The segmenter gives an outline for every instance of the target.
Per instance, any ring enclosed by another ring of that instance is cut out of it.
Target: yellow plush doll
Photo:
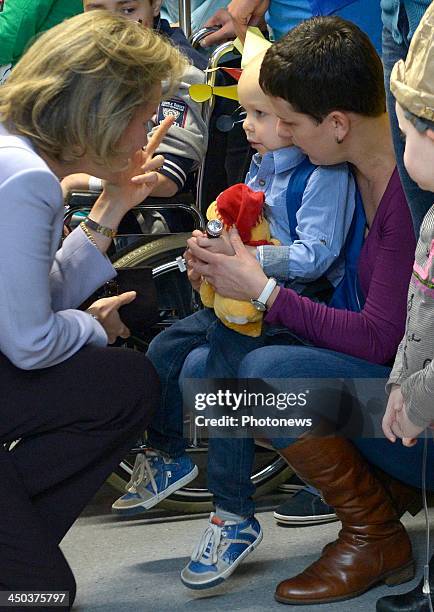
[[[244,244],[254,246],[268,244],[279,245],[279,241],[271,239],[269,225],[263,215],[264,193],[252,191],[246,184],[236,184],[220,194],[215,202],[210,205],[207,211],[207,220],[220,219],[223,223],[226,230],[236,227]],[[209,282],[203,281],[200,288],[200,294],[203,304],[214,309],[216,315],[224,325],[242,334],[254,337],[259,336],[261,332],[263,313],[259,311],[248,301],[244,301],[223,297],[217,293]]]

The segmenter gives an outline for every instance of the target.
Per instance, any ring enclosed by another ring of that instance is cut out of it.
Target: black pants
[[[87,503],[145,429],[159,401],[159,381],[153,366],[143,354],[124,349],[87,346],[67,361],[55,366],[35,371],[23,371],[12,365],[10,361],[0,354],[0,590],[57,590],[70,591],[69,606],[74,602],[76,586],[72,572],[59,547],[59,543]],[[11,451],[7,451],[3,444],[17,439],[21,440]]]

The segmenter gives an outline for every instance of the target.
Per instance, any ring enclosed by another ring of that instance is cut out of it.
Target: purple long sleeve
[[[414,258],[415,238],[410,214],[396,168],[381,201],[360,256],[358,271],[361,287],[366,299],[363,310],[359,313],[331,308],[299,296],[291,289],[281,289],[265,319],[267,323],[284,325],[296,334],[308,340],[317,346],[341,352],[376,363],[385,364],[393,358],[404,333],[406,314],[406,297]]]

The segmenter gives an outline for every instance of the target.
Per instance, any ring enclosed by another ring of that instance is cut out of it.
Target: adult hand
[[[122,214],[121,218],[126,212],[146,199],[156,185],[158,178],[157,170],[164,164],[164,158],[161,154],[154,157],[155,153],[174,121],[174,117],[166,117],[155,131],[144,149],[136,152],[131,159],[128,167],[125,171],[117,173],[116,178],[113,182],[103,181],[104,190],[101,199],[105,200],[108,198],[112,201],[116,201],[116,207]]]
[[[235,31],[240,40],[244,41],[248,25],[254,26],[259,24],[268,8],[270,0],[232,0],[228,6],[227,9],[232,19]]]
[[[120,307],[129,303],[135,299],[136,295],[136,291],[129,291],[119,295],[100,299],[94,302],[87,310],[88,313],[95,315],[107,334],[109,344],[114,343],[118,337],[127,338],[130,336],[130,331],[122,321],[118,311]]]
[[[198,292],[200,289],[202,278],[201,274],[196,272],[193,267],[195,263],[195,259],[189,250],[187,249],[184,254],[184,258],[186,263],[187,269],[187,275],[193,289]]]
[[[128,211],[141,202],[151,193],[158,181],[158,173],[154,171],[162,166],[164,160],[163,156],[159,155],[152,157],[173,122],[173,117],[167,117],[154,132],[144,150],[137,151],[129,162],[129,166],[125,171],[117,173],[111,182],[103,181],[103,192],[94,205],[90,213],[91,219],[104,226],[116,231],[121,220]],[[111,238],[89,229],[97,246],[102,252],[106,252],[111,243]]]
[[[413,424],[408,417],[403,398],[400,385],[394,385],[390,394],[382,424],[383,431],[387,439],[392,442],[395,442],[397,438],[401,438],[404,446],[410,447],[417,443],[417,437],[424,429]]]
[[[190,251],[195,260],[192,267],[195,273],[202,276],[223,296],[243,300],[248,300],[259,296],[268,280],[256,258],[250,254],[241,241],[237,230],[231,229],[229,233],[230,241],[235,253],[231,256],[219,253],[213,253],[209,249],[199,246],[197,237],[190,238],[187,242]]]
[[[194,230],[192,234],[193,237],[196,238],[196,244],[201,247],[205,248],[211,252],[215,253],[219,253],[227,255],[234,255],[235,251],[231,243],[228,232],[224,230],[219,238],[208,238],[208,236],[199,230]]]
[[[221,7],[204,25],[204,27],[220,26],[219,30],[210,34],[201,41],[200,45],[203,47],[208,47],[222,43],[236,38],[235,30],[232,18],[227,9]]]

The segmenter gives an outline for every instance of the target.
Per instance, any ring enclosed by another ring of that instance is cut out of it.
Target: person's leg
[[[153,364],[160,378],[162,392],[160,409],[154,416],[148,429],[148,439],[150,446],[164,452],[174,458],[181,456],[185,451],[187,443],[183,436],[182,405],[182,397],[179,386],[179,376],[185,360],[191,351],[207,342],[207,335],[218,322],[212,309],[203,309],[179,321],[155,337],[148,348],[147,356]]]
[[[390,372],[390,368],[336,352],[307,346],[277,346],[262,348],[247,355],[243,361],[239,371],[240,377],[253,378],[273,378],[302,379],[307,378],[330,379],[377,379],[380,385],[382,379],[386,380]],[[355,437],[351,439],[369,463],[377,467],[394,479],[411,486],[420,488],[423,447],[421,442],[412,448],[407,448],[398,443],[392,444],[383,437],[380,430],[380,437]],[[428,444],[428,455],[427,486],[434,491],[434,444]],[[271,441],[276,451],[294,442],[294,438],[283,437]],[[373,416],[381,421],[382,411]],[[321,411],[322,416],[326,416],[327,412]],[[384,405],[387,398],[384,394]]]
[[[403,162],[404,152],[404,142],[401,137],[395,107],[395,99],[390,90],[390,78],[391,72],[396,62],[401,59],[405,60],[408,50],[408,45],[405,41],[408,28],[404,22],[405,15],[403,15],[400,22],[404,41],[400,44],[396,43],[393,38],[391,32],[383,27],[382,54],[382,58],[384,70],[384,78],[386,93],[386,101],[392,133],[393,142],[396,156],[398,170],[412,217],[416,236],[418,237],[422,220],[433,203],[433,196],[431,192],[423,191],[409,176]]]
[[[2,503],[11,505],[11,512],[16,505],[22,506],[21,514],[17,509],[17,517],[21,516],[30,539],[21,536],[16,540],[16,528],[11,536],[8,530],[13,524],[13,516],[5,511],[0,512],[3,522],[0,531],[0,563],[2,568],[9,565],[17,571],[7,574],[8,583],[3,582],[3,570],[0,583],[13,590],[26,583],[26,572],[34,572],[40,586],[46,580],[45,589],[53,589],[52,584],[63,582],[75,589],[72,576],[57,546],[83,508],[133,444],[140,431],[144,429],[157,405],[159,396],[159,383],[155,370],[143,354],[128,350],[87,346],[65,362],[43,370],[25,371],[16,368],[4,357],[0,355],[0,387],[5,390],[2,398],[0,426],[0,444],[19,439],[18,443],[10,452],[2,451],[1,460],[4,467],[0,472],[0,482]],[[32,566],[28,567],[33,548],[39,547],[47,533],[48,565],[35,551]],[[15,551],[10,549],[13,536]],[[18,556],[22,559],[21,567],[17,561]]]
[[[216,508],[241,517],[251,517],[254,512],[254,503],[252,498],[255,488],[251,480],[254,457],[254,440],[250,438],[223,438],[209,437],[208,444],[207,480],[209,490],[212,494]],[[208,369],[210,361],[210,346],[206,345],[192,351],[185,361],[180,377],[180,386],[188,378],[201,379],[211,377]],[[235,358],[231,357],[232,363],[225,368],[225,363],[215,364],[219,371],[218,378],[235,378],[232,368],[236,362]],[[233,353],[236,350],[233,344]]]
[[[1,473],[0,484],[0,590],[27,591],[45,591],[67,592],[69,601],[65,608],[71,607],[75,599],[76,585],[73,574],[58,545],[57,538],[53,537],[49,524],[39,513],[28,494],[22,480],[11,459],[10,454],[2,449],[0,453],[0,469]],[[19,610],[28,609],[20,606]]]
[[[253,515],[254,505],[252,498],[254,486],[251,480],[251,475],[254,456],[254,441],[250,438],[217,438],[211,437],[208,441],[208,487],[213,496],[216,508],[210,517],[209,522],[192,555],[191,560],[181,573],[181,579],[186,586],[193,589],[201,589],[213,587],[230,577],[237,567],[256,547],[262,541],[262,529]],[[194,349],[186,359],[180,377],[180,387],[187,378],[207,378],[206,364],[210,351],[209,345]],[[219,377],[224,378],[231,370],[225,370],[224,364],[219,364]]]
[[[214,312],[209,309],[203,309],[190,316],[178,321],[173,325],[155,337],[148,348],[147,356],[153,364],[160,378],[162,391],[160,409],[154,416],[147,431],[148,448],[137,454],[130,480],[126,486],[126,492],[112,504],[112,511],[121,514],[128,514],[142,512],[151,508],[170,495],[196,478],[199,470],[186,451],[187,441],[183,436],[183,402],[178,380],[184,362],[189,353],[206,342],[207,334],[217,324]]]
[[[369,588],[377,581],[382,580],[398,583],[412,578],[411,551],[408,539],[398,519],[414,492],[404,485],[374,470],[351,442],[337,436],[317,437],[308,435],[298,440],[286,438],[272,440],[273,445],[285,458],[301,478],[321,490],[326,502],[334,507],[343,525],[338,540],[328,545],[323,551],[321,558],[301,574],[280,584],[276,592],[276,598],[285,603],[320,603],[350,597]],[[264,366],[277,377],[322,379],[331,378],[386,378],[390,369],[345,355],[313,347],[288,347],[267,347],[247,355],[240,369],[240,376],[264,377]],[[370,439],[366,445],[374,444],[382,440]],[[382,461],[378,462],[382,468],[386,467]],[[327,418],[327,410],[322,415]]]

